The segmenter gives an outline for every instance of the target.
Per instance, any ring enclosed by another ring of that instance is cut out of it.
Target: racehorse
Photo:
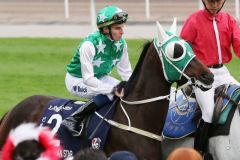
[[[105,147],[105,151],[108,155],[113,152],[119,150],[127,150],[136,154],[141,159],[156,160],[161,159],[161,135],[168,108],[170,92],[170,89],[173,82],[177,82],[178,85],[184,85],[187,81],[192,83],[204,90],[210,89],[213,82],[213,75],[208,68],[199,61],[195,56],[189,44],[185,41],[176,35],[176,21],[174,20],[173,24],[168,32],[165,32],[161,25],[157,21],[157,37],[151,42],[149,42],[145,45],[138,62],[131,77],[128,82],[125,89],[125,96],[117,103],[115,112],[112,120],[122,124],[128,124],[126,129],[122,130],[115,127],[111,127]],[[0,149],[5,141],[7,135],[12,127],[13,128],[23,122],[38,122],[39,119],[47,103],[52,100],[56,99],[56,97],[41,95],[35,95],[25,99],[18,104],[6,115],[1,124],[0,129]],[[124,113],[127,118],[123,115],[122,107],[125,108]]]
[[[240,117],[239,113],[240,105],[240,86],[235,84],[225,84],[225,85],[218,87],[215,92],[215,110],[213,118],[214,122],[211,126],[210,130],[210,134],[208,150],[212,155],[214,160],[238,160],[240,156],[240,132],[239,127]],[[182,98],[182,92],[179,92],[175,102],[171,103],[163,133],[166,131],[165,138],[162,143],[163,153],[163,157],[167,157],[174,149],[181,147],[194,147],[194,137],[189,133],[194,133],[195,130],[193,126],[195,119],[197,119],[197,116],[193,117],[197,114],[199,119],[202,116],[198,114],[200,110],[194,96],[194,92],[188,90],[188,93],[184,95],[191,95],[187,102],[185,98]],[[167,136],[166,135],[170,135],[170,125],[178,134],[171,133],[171,137]],[[184,126],[188,126],[188,130],[182,130],[183,132],[178,132],[180,127],[184,128]],[[176,113],[176,104],[174,107],[172,103],[177,103],[180,110],[177,109],[179,113]],[[193,127],[190,131],[189,126]]]

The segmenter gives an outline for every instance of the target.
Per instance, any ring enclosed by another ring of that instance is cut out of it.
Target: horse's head
[[[185,83],[187,80],[193,84],[197,86],[203,90],[207,90],[212,87],[213,79],[213,75],[207,67],[197,59],[191,47],[187,42],[176,35],[176,18],[174,21],[169,31],[170,32],[165,32],[161,25],[157,21],[158,37],[154,39],[154,45],[158,53],[161,60],[164,72],[165,79],[170,82],[178,82],[181,84]]]

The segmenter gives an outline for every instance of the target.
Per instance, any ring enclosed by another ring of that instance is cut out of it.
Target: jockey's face
[[[218,13],[222,6],[225,0],[203,0],[203,1],[205,4],[207,9],[212,16],[216,16],[217,12]]]
[[[118,41],[121,39],[123,34],[124,34],[124,29],[123,31],[124,25],[125,24],[114,24],[111,26],[111,30],[112,38],[113,40]],[[104,30],[105,33],[109,34],[110,32],[109,33],[109,28],[106,27]]]

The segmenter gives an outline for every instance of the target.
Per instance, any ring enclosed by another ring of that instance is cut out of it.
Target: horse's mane
[[[143,49],[142,51],[139,59],[131,76],[125,88],[125,96],[129,94],[128,93],[132,90],[132,88],[138,79],[139,75],[140,75],[143,61],[146,56],[147,51],[152,43],[152,41],[148,41],[143,45]]]
[[[4,114],[3,117],[0,118],[0,126],[3,120],[6,116],[8,112]]]

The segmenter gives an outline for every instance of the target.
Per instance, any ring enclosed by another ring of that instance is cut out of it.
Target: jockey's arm
[[[112,92],[114,87],[115,86],[109,85],[111,84],[104,83],[96,78],[95,77],[91,77],[89,78],[85,81],[83,82],[90,87],[91,87],[92,90],[95,91],[96,94],[108,94]]]
[[[97,77],[94,77],[93,65],[92,64],[93,58],[95,55],[95,48],[94,46],[91,42],[87,41],[83,43],[80,49],[80,56],[81,68],[83,79],[84,84],[91,88],[97,94],[107,94],[111,93],[114,87],[115,86],[109,85],[111,84],[104,83],[96,78]]]
[[[123,49],[123,54],[121,58],[119,63],[116,66],[118,73],[121,77],[122,80],[124,81],[128,81],[128,80],[130,77],[132,73],[132,68],[130,63],[127,49],[127,45],[125,45]]]

